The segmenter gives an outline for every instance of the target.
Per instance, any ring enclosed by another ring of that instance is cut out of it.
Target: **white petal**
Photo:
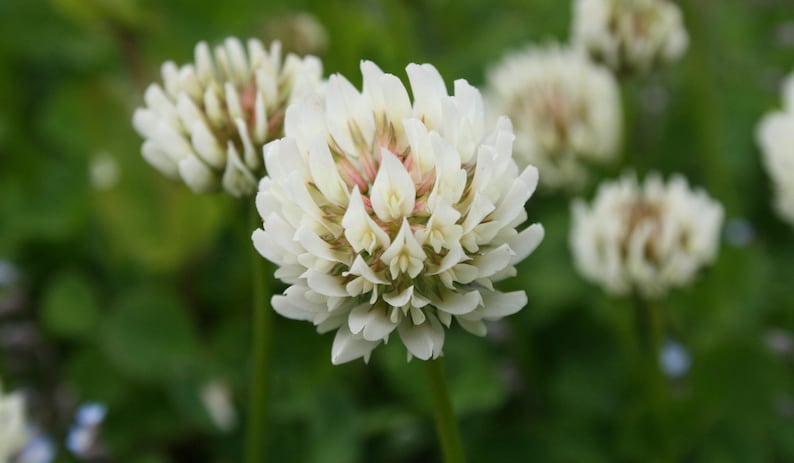
[[[338,297],[346,297],[350,296],[347,292],[341,279],[327,274],[310,269],[303,275],[306,279],[308,287],[314,291],[325,296]]]
[[[524,259],[534,251],[543,239],[545,234],[544,227],[540,224],[532,224],[517,235],[508,243],[515,254],[513,256],[510,263],[514,265]]]
[[[211,170],[194,156],[190,156],[181,160],[178,165],[179,172],[181,177],[189,188],[196,192],[208,192],[216,190],[219,186],[219,182],[217,178]]]
[[[442,299],[434,300],[431,303],[440,310],[455,315],[462,315],[471,312],[481,305],[482,299],[479,291],[474,290],[467,293],[463,293],[447,291],[442,294]]]
[[[414,104],[414,116],[421,120],[424,120],[426,125],[430,128],[439,128],[442,118],[441,99],[448,96],[445,83],[435,67],[429,64],[418,65],[413,63],[408,65],[406,69],[412,89]]]
[[[353,248],[357,253],[365,250],[371,255],[376,249],[387,247],[390,241],[388,235],[372,219],[367,212],[357,186],[355,186],[351,195],[347,209],[343,217],[342,221],[345,237]]]
[[[317,188],[332,202],[339,205],[343,205],[347,203],[348,199],[348,191],[346,185],[340,176],[328,146],[327,142],[324,137],[318,137],[313,144],[309,152],[309,166],[312,177]]]
[[[368,341],[359,336],[353,335],[345,324],[338,328],[332,347],[332,363],[336,365],[354,360],[363,356],[366,361],[374,348],[381,342],[379,341]]]
[[[489,320],[494,320],[514,314],[523,308],[527,302],[527,297],[524,291],[516,291],[507,293],[487,291],[482,291],[483,304],[483,308],[479,311],[484,319]]]
[[[370,195],[373,210],[380,219],[387,222],[396,220],[402,217],[410,216],[415,206],[415,187],[410,175],[403,164],[388,149],[382,149],[379,169],[371,190]]]

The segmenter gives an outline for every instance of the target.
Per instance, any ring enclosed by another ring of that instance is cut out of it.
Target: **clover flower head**
[[[570,242],[576,266],[585,278],[599,284],[612,294],[625,295],[633,291],[648,299],[663,297],[670,288],[688,285],[703,265],[714,260],[718,250],[723,207],[701,190],[692,190],[684,177],[677,175],[665,184],[657,174],[650,174],[641,185],[633,175],[626,175],[619,180],[601,184],[591,206],[578,199],[573,205],[573,219]]]
[[[785,79],[783,87],[783,108],[765,115],[757,127],[756,137],[762,152],[762,160],[768,174],[772,180],[775,193],[775,207],[781,217],[794,225],[794,72]]]
[[[19,452],[28,440],[28,430],[25,411],[25,401],[23,396],[17,392],[4,395],[0,387],[0,461],[3,462],[9,461],[11,457]]]
[[[619,87],[610,71],[590,61],[587,55],[577,50],[554,45],[542,47],[531,46],[508,55],[488,72],[489,101],[495,113],[508,115],[513,122],[516,138],[514,150],[518,165],[534,164],[542,172],[541,185],[551,189],[560,188],[577,189],[585,184],[587,179],[587,163],[604,164],[616,159],[621,135],[622,117]]]
[[[508,118],[500,118],[494,129],[486,130],[480,92],[462,79],[454,82],[454,95],[448,95],[444,80],[433,66],[412,64],[406,68],[414,101],[398,77],[381,71],[373,62],[362,61],[363,90],[359,91],[341,75],[330,76],[324,97],[310,97],[288,108],[285,124],[286,137],[264,147],[268,175],[262,179],[256,201],[264,225],[251,236],[259,253],[279,266],[275,275],[290,286],[272,300],[274,309],[285,317],[313,322],[320,332],[336,331],[331,353],[334,365],[362,357],[367,361],[373,349],[396,331],[411,356],[426,360],[441,356],[445,333],[454,318],[464,329],[480,336],[486,333],[485,321],[498,319],[522,309],[527,299],[523,291],[504,293],[494,289],[494,283],[516,273],[514,265],[531,253],[543,238],[543,228],[538,223],[517,231],[527,218],[524,206],[536,187],[539,173],[532,165],[520,171],[512,158],[513,131]]]
[[[677,5],[667,0],[576,0],[574,4],[574,16],[572,26],[572,42],[590,53],[596,60],[604,62],[615,71],[644,73],[659,65],[673,62],[680,58],[688,47],[689,37],[683,24],[681,11]]]
[[[229,38],[213,50],[203,41],[195,47],[195,62],[179,67],[169,60],[162,67],[163,84],[152,83],[144,93],[145,107],[136,109],[133,118],[133,126],[145,140],[142,147],[143,157],[154,167],[169,178],[182,180],[195,192],[208,192],[222,189],[236,198],[252,195],[256,190],[257,182],[265,172],[260,151],[266,142],[282,137],[284,112],[289,103],[321,87],[322,65],[317,58],[310,56],[302,58],[289,53],[282,61],[280,44],[274,41],[267,51],[259,40],[249,39],[246,46],[237,38]]]

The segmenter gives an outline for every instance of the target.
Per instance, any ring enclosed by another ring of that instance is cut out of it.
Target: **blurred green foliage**
[[[234,406],[244,422],[250,345],[249,207],[221,196],[199,196],[163,179],[139,157],[140,140],[131,127],[131,115],[164,60],[189,61],[197,40],[219,41],[227,35],[263,37],[265,24],[288,12],[308,11],[328,30],[329,45],[323,57],[326,73],[340,72],[359,83],[358,60],[368,58],[401,77],[408,62],[432,62],[449,81],[461,77],[481,85],[485,67],[524,42],[566,41],[571,8],[567,1],[321,0],[249,2],[118,0],[0,1],[0,259],[14,264],[21,274],[13,307],[0,310],[1,377],[15,386],[34,390],[33,415],[49,433],[62,438],[77,403],[89,400],[106,403],[110,412],[100,437],[113,461],[151,463],[174,461],[240,462],[243,432],[239,425],[225,433],[213,423],[201,400],[201,389],[213,379],[228,383]],[[605,462],[610,461],[794,461],[794,231],[773,215],[769,187],[752,134],[760,115],[779,104],[778,80],[794,68],[794,3],[790,0],[681,0],[692,43],[683,61],[658,74],[623,82],[623,94],[632,129],[620,167],[603,173],[612,177],[624,168],[681,172],[725,204],[728,218],[746,220],[754,231],[748,243],[724,244],[718,261],[690,288],[675,292],[662,306],[668,335],[685,345],[693,361],[685,377],[668,380],[661,405],[647,401],[641,382],[642,361],[630,354],[635,338],[631,302],[611,299],[576,275],[568,252],[569,198],[539,193],[530,202],[530,217],[546,225],[547,239],[504,287],[527,290],[530,303],[522,312],[494,326],[485,340],[451,329],[445,349],[453,399],[471,461]],[[406,364],[402,347],[393,343],[376,350],[369,365],[358,362],[333,368],[330,362],[331,335],[318,336],[310,325],[278,318],[275,329],[270,452],[273,461],[350,462],[436,461],[439,457],[422,366],[416,361]],[[92,188],[90,168],[98,156],[110,156],[119,166],[119,182],[107,188]],[[20,326],[33,326],[22,343],[10,341]]]

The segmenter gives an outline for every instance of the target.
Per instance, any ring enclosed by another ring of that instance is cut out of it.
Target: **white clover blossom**
[[[612,294],[625,295],[633,291],[646,298],[660,298],[671,288],[687,285],[703,265],[712,261],[717,254],[723,214],[723,207],[700,189],[692,190],[683,176],[675,175],[665,184],[657,174],[650,174],[641,185],[633,175],[627,175],[616,181],[601,184],[590,207],[580,200],[575,201],[572,208],[573,216],[570,244],[576,267],[585,278],[599,284]]]
[[[195,62],[179,67],[170,61],[162,65],[163,85],[152,83],[145,92],[145,107],[136,110],[133,119],[134,128],[145,138],[142,148],[143,157],[163,174],[172,179],[181,179],[195,192],[207,192],[221,189],[238,198],[255,193],[258,180],[265,174],[260,152],[265,143],[283,136],[283,117],[289,103],[321,87],[322,63],[311,55],[301,58],[290,53],[282,61],[280,44],[274,41],[267,51],[259,40],[249,39],[246,48],[237,38],[229,38],[212,51],[204,41],[195,47]]]
[[[527,217],[524,206],[537,185],[538,171],[531,165],[520,171],[511,156],[514,135],[508,118],[500,118],[494,129],[486,131],[480,92],[463,80],[455,80],[453,97],[448,95],[444,81],[434,66],[411,64],[406,68],[413,96],[413,104],[404,85],[396,76],[382,72],[374,63],[362,61],[363,91],[359,91],[340,74],[329,78],[325,97],[308,98],[288,109],[285,123],[286,137],[265,146],[266,177],[262,179],[256,201],[264,226],[253,233],[254,246],[262,255],[279,266],[276,276],[291,286],[272,300],[274,309],[285,317],[313,322],[321,333],[336,330],[331,359],[335,365],[359,358],[368,359],[372,350],[396,330],[410,356],[425,359],[441,356],[446,327],[455,319],[466,330],[477,335],[486,335],[485,323],[519,311],[527,301],[524,291],[504,293],[494,289],[493,283],[516,274],[514,265],[532,252],[543,238],[543,228],[538,223],[517,231]]]
[[[683,23],[681,11],[677,5],[667,0],[575,0],[572,28],[572,43],[588,51],[596,60],[604,62],[616,71],[646,72],[658,65],[670,63],[679,59],[688,48],[689,38]]]
[[[775,192],[774,206],[781,216],[794,226],[794,72],[785,79],[783,87],[783,109],[766,114],[757,127],[756,137],[763,154],[762,160],[769,176],[771,177]]]
[[[544,47],[529,46],[523,50],[508,55],[488,72],[489,102],[496,113],[511,117],[516,137],[514,155],[520,166],[535,165],[542,172],[541,183],[544,187],[578,189],[588,180],[587,164],[604,164],[616,159],[621,136],[622,114],[619,87],[610,71],[591,62],[585,54],[577,50],[552,45]]]
[[[28,429],[26,421],[24,397],[18,392],[7,394],[4,395],[0,386],[0,462],[6,462],[23,448],[28,439]]]

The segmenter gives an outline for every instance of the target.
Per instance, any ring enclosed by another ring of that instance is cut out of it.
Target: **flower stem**
[[[638,323],[639,344],[643,347],[643,364],[641,368],[651,422],[651,429],[654,439],[657,452],[664,457],[669,451],[666,430],[666,381],[661,369],[660,358],[664,328],[664,322],[657,303],[637,297],[635,301]]]
[[[433,398],[435,420],[437,430],[441,444],[445,463],[461,463],[465,461],[464,452],[445,377],[442,357],[426,361],[428,378]]]
[[[269,393],[269,367],[271,355],[272,319],[272,314],[267,302],[271,292],[271,279],[266,276],[267,262],[256,251],[251,250],[252,261],[253,331],[252,354],[253,359],[250,380],[249,419],[246,438],[246,463],[260,463],[266,461],[265,452],[268,434],[267,427],[268,411],[267,400]],[[262,225],[254,207],[253,212],[253,228]]]

